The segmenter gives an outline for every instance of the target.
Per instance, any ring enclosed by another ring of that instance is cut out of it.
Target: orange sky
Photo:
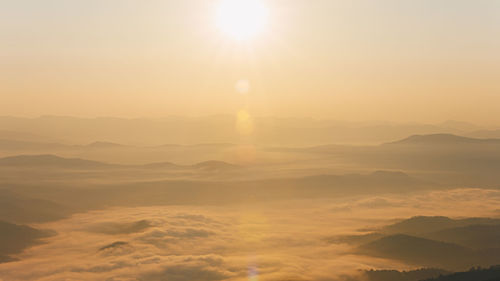
[[[485,124],[500,124],[500,95],[500,1],[435,0],[411,1],[350,1],[262,0],[269,9],[269,23],[256,37],[242,43],[228,38],[217,29],[215,17],[218,1],[187,0],[151,1],[112,0],[108,1],[20,0],[0,2],[0,110],[3,115],[35,116],[44,114],[90,116],[156,117],[171,115],[202,115],[224,113],[235,114],[243,108],[252,115],[301,116],[354,120],[376,120],[432,122],[455,119]],[[249,93],[239,93],[234,86],[239,80],[249,81]]]

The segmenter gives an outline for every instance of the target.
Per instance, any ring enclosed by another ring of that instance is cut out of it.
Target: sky
[[[415,1],[393,0],[357,0],[347,1],[325,0],[261,0],[268,10],[268,22],[252,39],[241,41],[224,34],[217,25],[216,15],[222,1],[194,0],[92,0],[78,1],[56,0],[0,0],[0,111],[2,115],[29,116],[49,115],[144,117],[162,117],[172,115],[199,116],[217,114],[236,114],[242,111],[255,116],[310,117],[358,121],[374,120],[436,122],[451,119],[486,124],[500,124],[500,59],[500,0],[428,0]]]

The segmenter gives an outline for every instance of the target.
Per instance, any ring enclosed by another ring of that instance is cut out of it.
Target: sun
[[[268,7],[260,0],[221,0],[217,8],[216,15],[216,22],[217,26],[223,33],[236,40],[241,41],[250,39],[254,37],[265,29],[268,23],[269,11]]]

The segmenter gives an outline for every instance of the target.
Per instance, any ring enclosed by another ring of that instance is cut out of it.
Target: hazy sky
[[[197,0],[80,0],[0,0],[0,111],[2,115],[36,116],[45,114],[91,116],[160,117],[174,114],[200,115],[237,112],[243,108],[253,115],[304,116],[353,120],[434,121],[453,119],[483,123],[500,123],[500,0],[414,0],[346,1],[324,0],[262,0],[269,9],[269,24],[251,40],[239,43],[217,29],[215,15],[219,1]],[[238,93],[234,87],[238,80],[249,80],[250,93]]]

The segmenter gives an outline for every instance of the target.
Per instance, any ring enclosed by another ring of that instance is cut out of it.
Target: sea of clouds
[[[488,216],[499,216],[500,191],[479,189],[456,189],[416,193],[411,195],[398,195],[331,199],[325,200],[299,200],[237,206],[168,206],[109,209],[78,214],[63,220],[34,226],[39,228],[56,230],[57,235],[46,239],[45,243],[29,249],[17,257],[19,261],[0,264],[0,281],[30,280],[45,281],[98,280],[113,281],[167,281],[267,280],[284,281],[310,280],[314,281],[343,280],[350,276],[362,280],[361,269],[409,269],[413,267],[395,261],[359,256],[350,253],[349,245],[328,243],[326,238],[335,235],[357,233],[363,229],[371,229],[416,215],[437,215],[455,217]]]

